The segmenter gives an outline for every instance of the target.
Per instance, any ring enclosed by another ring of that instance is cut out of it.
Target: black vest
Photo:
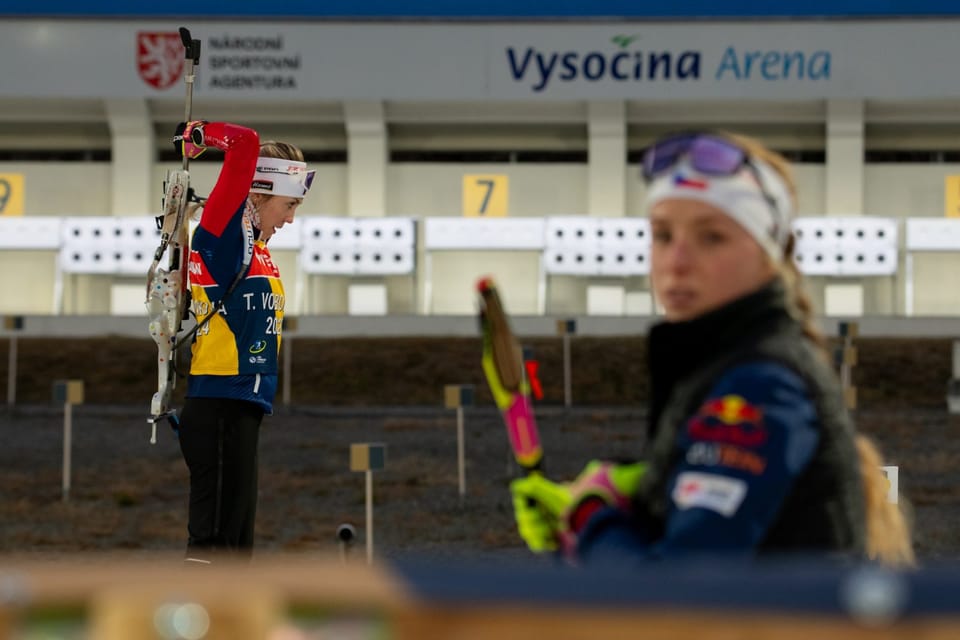
[[[697,410],[721,375],[732,367],[752,361],[775,361],[788,367],[804,380],[820,421],[820,437],[817,450],[804,472],[799,476],[761,544],[759,552],[840,551],[862,556],[865,548],[865,498],[854,441],[854,429],[845,408],[837,376],[786,309],[784,284],[778,279],[756,292],[689,322],[659,324],[652,328],[647,340],[652,391],[647,457],[650,467],[637,497],[655,526],[663,524],[668,508],[668,476],[679,460],[677,445],[678,430]]]

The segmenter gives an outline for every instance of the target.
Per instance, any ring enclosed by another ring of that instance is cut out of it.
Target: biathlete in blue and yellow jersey
[[[312,182],[314,172],[306,169],[301,150],[287,143],[260,142],[256,131],[239,125],[216,122],[190,122],[177,131],[184,155],[195,157],[210,147],[224,151],[224,163],[192,238],[189,265],[192,311],[199,326],[194,340],[185,404],[181,415],[180,446],[191,475],[187,560],[208,563],[216,552],[248,555],[252,552],[257,492],[257,455],[259,428],[264,414],[270,414],[277,386],[278,362],[285,297],[279,272],[266,245],[275,232],[292,220]]]

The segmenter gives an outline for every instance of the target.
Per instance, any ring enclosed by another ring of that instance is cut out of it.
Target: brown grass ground
[[[514,530],[506,485],[514,474],[504,432],[479,371],[479,339],[295,339],[291,404],[265,420],[261,441],[261,490],[257,532],[259,553],[333,551],[335,526],[346,521],[364,528],[364,477],[348,470],[348,449],[352,442],[385,442],[388,448],[387,468],[374,477],[376,548],[380,555],[473,556],[507,559],[526,553]],[[150,446],[145,418],[156,379],[153,342],[126,338],[73,340],[19,339],[16,408],[0,409],[0,554],[26,555],[115,550],[180,554],[185,534],[187,475],[173,434],[164,427],[156,445]],[[901,488],[913,506],[918,550],[927,561],[956,556],[960,550],[960,443],[952,433],[960,423],[946,412],[945,393],[953,342],[939,339],[861,339],[854,379],[859,391],[858,426],[879,441],[889,463],[901,465]],[[572,345],[574,409],[564,410],[560,340],[547,338],[527,341],[540,363],[546,397],[538,404],[549,475],[570,478],[589,458],[635,453],[642,444],[646,386],[643,340],[636,338],[574,338]],[[63,409],[49,405],[53,379],[84,379],[87,404],[73,408],[73,468],[70,501],[60,500]],[[444,384],[476,384],[477,406],[466,411],[466,497],[458,495],[455,414],[441,408]],[[0,340],[0,389],[6,389],[6,343]]]

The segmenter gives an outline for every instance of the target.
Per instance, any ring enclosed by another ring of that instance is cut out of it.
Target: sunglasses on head
[[[647,183],[669,171],[685,158],[689,161],[691,167],[699,173],[710,176],[727,177],[736,175],[743,167],[747,167],[755,179],[762,195],[776,214],[779,210],[776,200],[769,194],[759,171],[747,152],[731,140],[718,135],[706,132],[682,132],[664,137],[656,141],[644,152],[642,164],[642,176]]]

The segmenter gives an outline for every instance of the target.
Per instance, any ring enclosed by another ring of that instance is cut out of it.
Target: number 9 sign
[[[18,216],[23,214],[23,189],[24,179],[22,174],[0,174],[0,216]]]

